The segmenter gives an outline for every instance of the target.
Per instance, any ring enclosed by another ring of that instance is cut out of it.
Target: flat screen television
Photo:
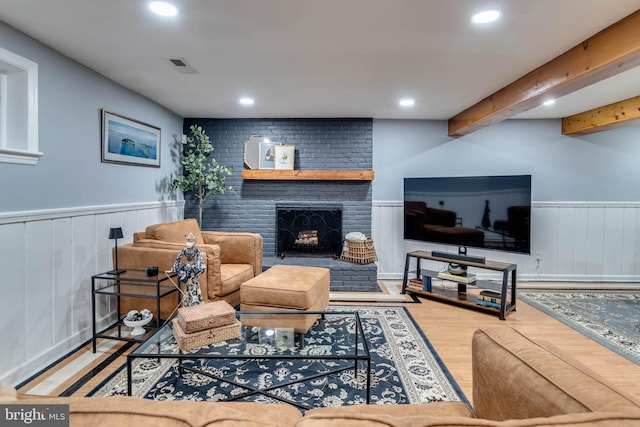
[[[499,250],[526,254],[530,254],[531,224],[530,220],[531,204],[531,175],[514,175],[508,176],[432,177],[404,178],[404,239],[414,240],[459,246],[461,253],[466,253],[466,247]]]

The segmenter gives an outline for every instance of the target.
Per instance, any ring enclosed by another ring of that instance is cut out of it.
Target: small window
[[[35,165],[43,154],[39,152],[38,141],[38,117],[37,64],[4,49],[0,48],[0,162]]]

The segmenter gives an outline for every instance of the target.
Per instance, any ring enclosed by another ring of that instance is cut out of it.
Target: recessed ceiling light
[[[155,13],[159,15],[168,17],[177,15],[178,11],[176,7],[171,4],[167,2],[159,1],[154,1],[149,4],[150,9]]]
[[[487,10],[475,14],[471,17],[472,22],[479,24],[484,24],[489,23],[495,21],[500,18],[501,14],[500,10]]]
[[[414,99],[406,98],[407,99],[402,99],[399,101],[399,105],[402,107],[410,107],[415,105],[415,101]]]
[[[555,104],[555,100],[553,99],[549,99],[543,102],[544,107],[545,106],[551,106]]]
[[[254,103],[254,98],[244,97],[239,99],[239,103],[243,105],[253,105]]]

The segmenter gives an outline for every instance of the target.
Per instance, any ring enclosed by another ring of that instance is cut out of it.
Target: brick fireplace
[[[375,264],[359,265],[333,259],[333,252],[318,256],[308,257],[309,253],[285,254],[284,260],[278,256],[278,246],[277,217],[278,207],[341,207],[341,242],[346,233],[356,231],[371,235],[372,183],[368,181],[278,181],[265,181],[243,180],[241,174],[243,167],[244,141],[252,135],[264,135],[273,141],[295,145],[295,169],[308,170],[370,170],[372,166],[372,119],[185,119],[183,132],[188,133],[190,124],[202,125],[214,146],[213,156],[220,164],[234,166],[235,172],[227,180],[227,184],[233,187],[235,191],[205,200],[202,228],[210,230],[247,231],[260,233],[264,239],[264,266],[269,267],[277,263],[324,266],[331,269],[331,291],[377,291],[377,268]],[[185,217],[197,217],[197,202],[187,195],[185,209]]]

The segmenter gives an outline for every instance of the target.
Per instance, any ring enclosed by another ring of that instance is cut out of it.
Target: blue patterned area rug
[[[370,402],[374,404],[405,404],[441,401],[461,401],[470,404],[429,342],[405,307],[329,306],[328,311],[358,311],[361,319],[371,355]],[[150,399],[165,400],[223,401],[245,390],[203,375],[188,372],[178,375],[177,361],[164,359],[160,361],[139,359],[133,369],[133,395]],[[365,403],[366,365],[362,365],[355,377],[353,368],[330,376],[321,377],[278,389],[279,396],[302,403],[307,407],[341,406]],[[232,376],[236,383],[249,382],[253,385],[262,388],[298,377],[302,371],[321,370],[335,367],[339,360],[329,360],[322,363],[307,360],[247,361],[224,361],[206,360],[206,369],[218,376]],[[125,395],[127,388],[126,365],[87,395],[96,396]],[[268,403],[278,403],[275,399],[259,395],[254,395],[244,399]],[[272,361],[274,366],[265,366]],[[314,333],[313,327],[309,333]]]
[[[519,291],[518,296],[525,302],[559,320],[588,337],[635,363],[640,365],[640,296],[639,292],[581,291],[528,291]]]

